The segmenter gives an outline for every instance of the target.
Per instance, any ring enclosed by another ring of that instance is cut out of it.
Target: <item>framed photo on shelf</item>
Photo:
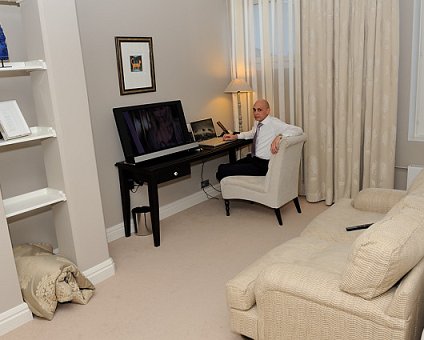
[[[153,46],[151,37],[115,37],[115,42],[117,63],[119,80],[120,94],[123,95],[147,92],[152,92],[156,91],[155,74],[153,54]]]
[[[4,140],[7,140],[20,137],[26,136],[31,134],[31,131],[27,124],[17,103],[16,100],[6,101],[0,102],[0,132]]]

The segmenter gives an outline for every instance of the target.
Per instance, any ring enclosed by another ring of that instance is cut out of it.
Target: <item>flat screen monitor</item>
[[[192,135],[188,130],[182,106],[181,101],[173,101],[145,104],[134,106],[113,108],[113,112],[126,162],[135,163],[171,154],[182,151],[193,149],[198,147],[198,143],[194,142]]]

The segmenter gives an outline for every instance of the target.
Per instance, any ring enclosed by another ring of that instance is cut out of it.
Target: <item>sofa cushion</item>
[[[373,223],[383,218],[384,214],[371,211],[363,211],[353,208],[351,199],[344,198],[339,200],[331,207],[320,214],[312,220],[301,234],[301,236],[309,236],[336,242],[348,242],[352,243],[364,230],[359,230],[347,232],[345,228],[349,226],[367,223]]]
[[[393,207],[381,221],[377,222],[359,236],[353,244],[348,263],[340,284],[340,288],[348,293],[355,294],[367,299],[373,298],[385,292],[395,284],[424,257],[424,196],[408,195]]]
[[[383,214],[388,212],[391,208],[405,196],[407,192],[403,190],[399,190],[379,188],[366,188],[358,193],[352,202],[353,207],[360,210],[365,211],[371,211],[381,213]]]

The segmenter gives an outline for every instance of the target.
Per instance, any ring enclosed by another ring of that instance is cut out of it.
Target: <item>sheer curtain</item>
[[[294,78],[294,37],[292,28],[294,24],[293,0],[228,0],[229,7],[232,43],[231,55],[232,65],[232,78],[243,78],[250,84],[254,91],[253,96],[244,96],[242,106],[244,112],[248,112],[244,120],[244,129],[250,128],[252,123],[251,110],[253,101],[258,98],[266,98],[271,104],[272,114],[287,122],[295,123],[295,104],[294,97],[295,93]],[[235,96],[232,103],[236,103]]]
[[[253,98],[246,98],[243,107],[246,113],[251,111],[251,101],[258,97],[269,99],[274,115],[285,121],[302,127],[308,135],[308,140],[305,144],[301,175],[304,186],[301,190],[309,201],[325,200],[328,205],[343,197],[354,197],[362,188],[369,187],[393,188],[396,132],[399,35],[399,0],[228,0],[232,35],[232,77],[243,77],[255,90]]]

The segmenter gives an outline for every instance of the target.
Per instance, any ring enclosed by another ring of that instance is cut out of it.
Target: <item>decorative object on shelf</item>
[[[151,37],[115,37],[115,42],[117,62],[119,79],[120,93],[122,95],[147,92],[152,92],[156,91],[155,75],[154,70],[153,47]]]
[[[238,112],[237,110],[239,132],[243,131],[243,117],[241,107],[240,93],[246,93],[253,92],[253,90],[247,82],[243,79],[239,78],[235,78],[229,83],[224,92],[227,93],[236,93],[237,95],[237,104]]]
[[[9,60],[7,44],[6,43],[6,37],[3,31],[1,24],[0,25],[0,52],[1,68],[9,67],[10,66],[5,66],[4,63],[5,60]]]
[[[16,100],[6,101],[0,102],[0,132],[5,140],[26,136],[31,134],[31,131],[27,124],[17,103]]]

